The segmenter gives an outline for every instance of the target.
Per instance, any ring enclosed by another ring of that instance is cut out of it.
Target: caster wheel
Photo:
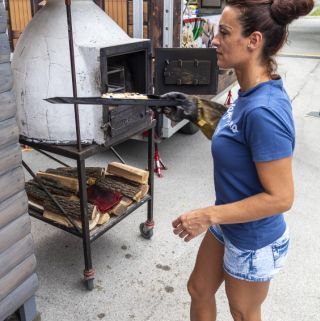
[[[144,223],[141,223],[140,226],[140,232],[143,238],[147,239],[151,239],[151,238],[153,235],[153,228],[149,229],[146,228]]]
[[[90,291],[94,289],[94,279],[88,279],[90,280],[85,280],[85,284],[87,289]]]

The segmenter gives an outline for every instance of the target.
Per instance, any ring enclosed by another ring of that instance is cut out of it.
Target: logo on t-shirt
[[[232,116],[234,111],[234,104],[232,104],[228,109],[226,113],[223,118],[226,122],[225,121],[224,127],[226,127],[228,126],[233,133],[237,133],[238,131],[237,124],[232,120]]]

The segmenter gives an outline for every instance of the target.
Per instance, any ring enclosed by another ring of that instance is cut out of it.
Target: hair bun
[[[314,6],[314,0],[274,0],[271,6],[271,14],[273,19],[280,25],[285,25],[289,24],[294,20],[300,17],[300,16],[304,16],[308,14],[312,10]]]

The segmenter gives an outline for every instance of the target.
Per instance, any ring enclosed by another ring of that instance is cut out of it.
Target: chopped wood
[[[138,184],[134,182],[132,182],[120,177],[112,175],[108,175],[104,177],[96,180],[96,185],[100,188],[122,193],[123,195],[132,199],[138,202],[141,198],[141,184]]]
[[[108,223],[110,220],[110,215],[107,211],[106,213],[100,213],[100,217],[98,223],[96,224],[101,225]]]
[[[112,214],[116,216],[119,216],[123,214],[127,211],[128,207],[134,202],[130,199],[131,198],[123,197],[119,203],[110,210],[110,214]]]
[[[78,176],[78,171],[77,167],[58,167],[60,168],[51,169],[51,168],[46,170],[45,172],[57,175],[69,177],[73,178],[77,178]],[[85,170],[85,174],[87,179],[91,178],[95,178],[95,179],[99,178],[104,175],[103,174],[105,170],[104,168],[98,167],[86,167]]]
[[[145,197],[147,194],[149,190],[149,185],[144,185],[146,184],[142,185],[141,186],[141,199]]]
[[[50,193],[66,197],[70,197],[74,194],[68,190],[66,190],[62,188],[57,187],[55,183],[47,180],[43,178],[41,178],[41,181],[42,183]],[[26,183],[26,187],[28,184],[28,188],[31,189],[32,189],[34,185],[36,188],[40,188],[42,190],[40,186],[36,181],[32,179]]]
[[[76,194],[77,194],[79,190],[79,186],[78,179],[74,178],[57,175],[39,171],[36,175],[47,180],[55,183],[57,188],[62,188],[71,191]]]
[[[80,218],[81,216],[81,212],[80,201],[76,201],[60,196],[55,196],[55,198],[66,212],[68,215],[74,218]],[[56,205],[53,201],[48,198],[44,200],[43,205],[45,209],[46,210],[55,213],[63,215],[63,213]],[[95,219],[96,213],[97,215],[97,210],[95,206],[91,204],[88,203],[88,219],[91,220]]]
[[[108,164],[107,168],[107,172],[114,175],[125,178],[125,179],[136,182],[142,184],[146,184],[148,183],[149,173],[148,171],[135,167],[129,165],[116,162],[113,162]]]
[[[44,211],[44,207],[36,202],[35,202],[31,200],[28,201],[29,206],[36,210],[43,212]]]
[[[64,226],[69,227],[73,227],[73,225],[69,222],[65,216],[55,213],[48,211],[44,211],[43,215],[44,217],[53,221]],[[89,220],[89,229],[90,231],[96,227],[99,221],[100,217],[100,213],[97,213],[97,214],[93,220]],[[77,219],[75,219],[74,222],[76,226],[80,229],[82,229],[82,224],[81,220]]]
[[[43,190],[38,186],[31,184],[29,183],[31,182],[27,182],[25,185],[25,189],[29,199],[36,200],[37,202],[38,203],[42,205],[45,199],[49,198],[48,197],[44,190]]]

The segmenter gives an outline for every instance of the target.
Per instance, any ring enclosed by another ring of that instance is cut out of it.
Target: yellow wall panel
[[[105,0],[105,10],[108,15],[126,32],[128,31],[127,28],[128,28],[127,15],[128,8],[127,7],[127,0]]]
[[[19,37],[23,31],[27,24],[28,24],[32,17],[31,10],[31,5],[30,0],[9,0],[10,16],[11,25],[13,37],[13,41],[14,45],[15,45]]]

